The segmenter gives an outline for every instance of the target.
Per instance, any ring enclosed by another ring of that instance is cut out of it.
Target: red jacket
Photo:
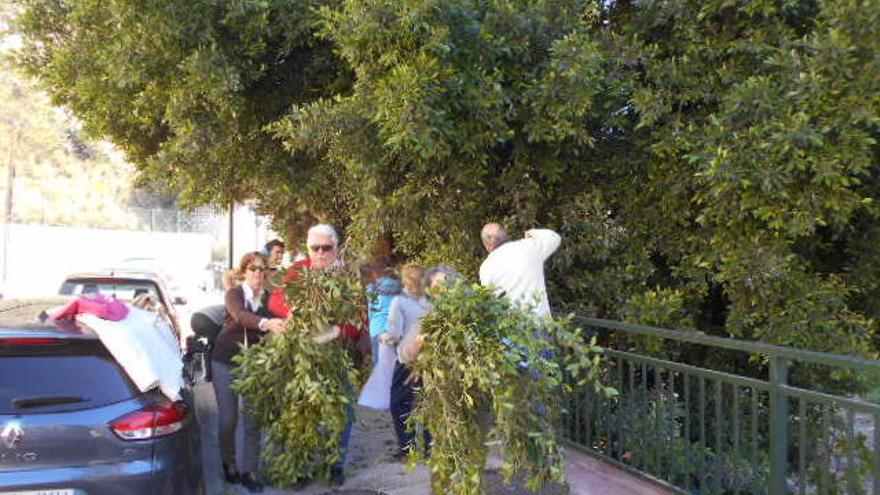
[[[286,300],[285,289],[286,284],[299,276],[299,268],[304,267],[308,268],[311,267],[311,259],[305,259],[296,262],[289,268],[284,278],[284,284],[280,287],[276,288],[271,295],[268,303],[268,307],[271,312],[280,318],[286,319],[291,313],[293,309]],[[340,336],[354,340],[358,340],[362,329],[356,326],[348,324],[344,324],[340,326]]]

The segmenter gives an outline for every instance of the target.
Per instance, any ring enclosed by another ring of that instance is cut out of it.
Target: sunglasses
[[[330,252],[334,250],[335,246],[331,244],[322,244],[320,245],[314,245],[308,246],[309,250],[315,252]]]
[[[268,267],[262,266],[251,265],[247,267],[248,272],[249,271],[260,271],[260,272],[268,270]]]

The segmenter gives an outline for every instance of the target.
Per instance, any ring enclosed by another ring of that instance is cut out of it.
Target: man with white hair
[[[338,257],[339,238],[337,232],[330,224],[318,224],[313,226],[308,230],[307,239],[308,258],[295,262],[288,271],[285,277],[286,283],[298,276],[298,271],[304,267],[314,270],[321,270],[331,267],[339,266],[341,262]],[[353,409],[348,408],[349,422],[344,430],[340,441],[342,453],[342,458],[330,468],[330,484],[341,487],[345,480],[343,472],[346,455],[351,436],[354,415]],[[284,285],[273,290],[268,306],[270,311],[281,318],[289,318],[296,317],[295,308],[286,299]],[[351,325],[333,325],[331,330],[315,337],[315,342],[324,343],[339,337],[347,338],[357,341],[360,335],[361,329]]]
[[[286,273],[284,280],[288,282],[297,277],[300,269],[304,267],[314,270],[322,270],[328,267],[340,266],[341,262],[338,257],[338,250],[339,238],[335,229],[330,224],[316,224],[309,229],[307,235],[307,248],[309,257],[293,263]],[[291,314],[292,307],[287,303],[283,285],[274,289],[268,304],[268,309],[280,318],[288,318]]]
[[[479,271],[480,281],[483,286],[494,287],[497,295],[505,297],[514,304],[530,308],[536,317],[547,317],[551,316],[544,275],[544,262],[554,253],[561,243],[561,237],[551,229],[532,229],[526,232],[524,239],[509,241],[503,227],[497,223],[487,223],[481,231],[481,239],[485,248],[489,254],[482,264]]]

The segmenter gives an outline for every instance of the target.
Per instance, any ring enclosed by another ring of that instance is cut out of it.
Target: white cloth
[[[390,394],[394,370],[395,362],[397,358],[395,347],[390,345],[380,344],[378,361],[374,366],[370,376],[367,381],[362,390],[358,400],[358,404],[374,409],[387,411],[390,407]]]
[[[246,282],[242,284],[245,306],[246,309],[255,314],[262,308],[262,298],[255,295],[253,288]],[[265,330],[264,324],[267,322],[267,318],[261,318],[258,325],[260,330]],[[245,333],[245,347],[248,347],[246,331]]]
[[[184,385],[182,370],[183,364],[180,350],[173,329],[167,321],[156,313],[131,306],[130,311],[125,319],[118,321],[105,320],[89,314],[77,314],[76,319],[93,330],[110,353],[125,371],[137,388],[143,392],[157,387],[169,400],[180,400],[180,392]]]
[[[252,312],[256,314],[261,307],[262,302],[260,297],[256,297],[252,287],[247,283],[243,283],[242,285],[244,297],[244,300],[246,304],[246,308]]]
[[[513,304],[530,307],[537,317],[549,317],[551,313],[547,296],[543,265],[546,260],[560,246],[561,238],[557,233],[548,229],[534,229],[529,231],[530,237],[515,241],[506,242],[492,251],[483,262],[479,271],[481,285],[494,287],[497,295],[504,294]]]

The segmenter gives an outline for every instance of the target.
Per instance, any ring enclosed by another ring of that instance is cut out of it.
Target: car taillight
[[[23,337],[21,338],[0,338],[0,344],[13,345],[52,345],[61,343],[60,339],[52,338],[35,338]]]
[[[185,420],[188,414],[188,409],[185,403],[179,401],[172,403],[167,403],[150,406],[134,412],[114,421],[110,425],[111,430],[118,436],[124,440],[142,440],[160,437],[172,434],[182,429]]]

